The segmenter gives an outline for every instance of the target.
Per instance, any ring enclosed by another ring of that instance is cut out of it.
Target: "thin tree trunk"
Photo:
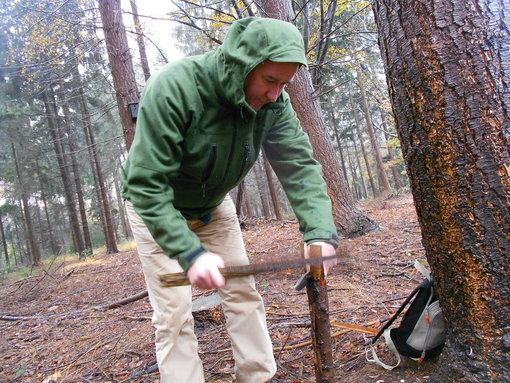
[[[58,255],[58,252],[55,240],[51,223],[49,216],[49,214],[46,194],[45,191],[46,186],[42,179],[41,178],[40,171],[38,168],[39,182],[40,182],[41,198],[43,203],[43,207],[48,228],[48,233],[50,241],[50,245],[51,249],[53,255]]]
[[[82,126],[84,133],[89,157],[89,161],[94,182],[94,191],[96,195],[97,203],[96,207],[99,213],[99,218],[105,242],[108,249],[108,242],[109,238],[107,228],[105,215],[101,195],[101,187],[98,179],[96,161],[92,144],[90,138],[89,130],[91,126],[91,121],[82,85],[81,84],[81,79],[78,86],[79,98],[79,107],[81,111],[82,119]],[[73,74],[75,78],[79,77],[79,73],[77,71]]]
[[[271,218],[271,212],[267,195],[266,191],[269,189],[265,187],[263,180],[262,172],[264,171],[262,168],[261,161],[263,160],[260,155],[256,162],[254,167],[255,177],[260,198],[262,207],[263,213],[266,218]]]
[[[130,230],[127,221],[121,193],[121,189],[119,184],[120,182],[118,175],[117,176],[118,172],[115,172],[113,179],[114,184],[117,203],[119,214],[120,223],[122,230],[122,234],[125,239],[129,238],[130,234]]]
[[[128,105],[131,104],[138,104],[139,100],[138,91],[136,83],[132,60],[124,25],[122,18],[122,13],[120,5],[120,0],[99,0],[99,9],[101,16],[107,49],[116,96],[119,113],[123,129],[126,145],[129,151],[133,140],[135,129],[135,123],[131,116]]]
[[[314,88],[321,93],[323,80],[322,71],[323,64],[326,60],[327,52],[330,46],[331,38],[331,32],[333,27],[336,11],[337,1],[329,1],[326,13],[324,10],[325,1],[319,1],[320,9],[320,19],[319,34],[316,51],[316,60],[314,68],[310,72]]]
[[[18,264],[23,264],[24,260],[24,259],[28,259],[27,253],[20,237],[20,229],[18,223],[16,219],[14,219],[15,232],[16,236],[16,242],[15,242],[18,248],[19,262],[16,262],[16,266]],[[20,206],[20,211],[23,215],[22,209]],[[14,249],[14,244],[13,247]]]
[[[390,135],[386,123],[385,115],[382,109],[380,111],[383,130],[384,131],[387,148],[389,161],[393,161],[394,159],[393,148],[389,145]],[[396,165],[392,164],[390,168],[392,173],[392,175],[394,180],[397,193],[399,193],[402,189],[402,183]]]
[[[358,69],[357,73],[358,85],[360,89],[360,93],[362,104],[363,111],[367,125],[367,131],[369,135],[378,173],[379,184],[381,187],[383,192],[383,196],[390,195],[392,191],[388,181],[381,155],[378,142],[375,133],[371,116],[368,105],[364,81],[361,73]]]
[[[397,129],[406,163],[423,239],[424,248],[433,273],[442,308],[447,324],[447,342],[437,368],[432,369],[430,383],[508,382],[510,375],[509,351],[510,295],[510,153],[509,149],[510,117],[510,0],[465,0],[374,0],[373,7],[379,34],[379,45],[383,58]]]
[[[357,109],[354,106],[351,95],[349,95],[350,100],[350,104],[355,121],[355,125],[356,131],[360,145],[365,164],[373,197],[377,197],[379,194],[378,190],[375,186],[373,177],[370,164],[366,150],[363,141],[363,137],[361,131],[359,117],[357,113]]]
[[[272,175],[273,173],[272,169],[265,155],[264,151],[262,151],[263,160],[268,186],[270,193],[273,205],[275,216],[277,220],[281,220],[282,216],[280,202],[278,197]]]
[[[237,188],[236,201],[235,205],[236,209],[236,213],[238,217],[241,217],[242,213],[242,206],[244,195],[244,179],[238,186]]]
[[[82,240],[78,218],[72,191],[70,185],[69,176],[67,170],[67,165],[63,154],[62,143],[62,139],[56,119],[55,101],[52,93],[50,94],[51,90],[45,90],[42,92],[45,111],[49,128],[52,139],[61,177],[63,183],[66,205],[69,216],[74,247],[75,252],[81,255],[84,250],[84,245]]]
[[[7,267],[8,266],[10,265],[10,263],[8,248],[7,241],[6,239],[4,226],[1,213],[0,211],[0,231],[3,247],[4,255]]]
[[[359,150],[358,150],[355,138],[353,136],[352,143],[353,141],[354,157],[356,162],[357,168],[358,169],[360,174],[359,177],[362,190],[362,193],[363,197],[361,198],[368,198],[369,196],[368,189],[365,181],[365,177],[363,175],[361,162],[359,154]]]
[[[29,245],[31,257],[31,262],[32,266],[37,266],[41,264],[41,256],[37,241],[35,237],[33,225],[28,202],[28,198],[23,182],[22,176],[19,167],[19,162],[14,144],[11,142],[11,146],[15,167],[16,173],[19,185],[20,190],[20,194],[22,205],[22,210],[24,217],[25,224],[27,229],[27,238]]]
[[[345,179],[347,184],[348,184],[348,175],[345,163],[344,155],[342,149],[341,141],[339,135],[338,129],[338,125],[333,110],[331,110],[331,117],[333,125],[333,128],[337,145],[339,156],[340,154],[340,160],[343,173]]]
[[[253,213],[250,202],[248,192],[246,186],[247,185],[244,185],[245,193],[244,203],[244,207],[246,215],[246,217],[250,218],[253,217]]]
[[[352,189],[354,189],[354,192],[358,200],[362,199],[363,195],[360,189],[360,184],[364,184],[363,174],[358,175],[358,171],[357,173],[356,168],[354,165],[351,154],[349,150],[349,147],[347,147],[347,155],[348,161],[352,176],[352,185],[353,183]],[[355,154],[354,154],[356,157],[356,148],[354,147]],[[359,168],[361,174],[361,170],[358,166],[358,170]]]
[[[131,8],[132,10],[135,29],[138,38],[136,38],[139,51],[141,64],[144,75],[145,81],[147,81],[151,75],[145,47],[144,37],[144,33],[140,22],[136,0],[130,0]]]
[[[60,95],[62,108],[64,116],[64,125],[67,137],[67,142],[69,146],[69,156],[71,160],[71,165],[74,177],[74,184],[75,184],[82,229],[85,247],[85,251],[79,254],[79,258],[83,260],[88,255],[92,255],[93,253],[92,245],[89,227],[87,218],[86,209],[82,187],[82,183],[78,163],[76,156],[78,149],[76,142],[75,132],[72,125],[69,107],[64,92],[63,84],[60,85],[61,90]]]
[[[93,130],[84,90],[83,89],[81,78],[76,66],[73,68],[73,76],[78,86],[78,100],[81,111],[84,129],[90,156],[92,169],[95,177],[96,190],[98,194],[98,202],[100,206],[100,211],[107,250],[108,253],[117,253],[118,250],[115,238],[113,223],[108,195],[104,178],[101,164]]]

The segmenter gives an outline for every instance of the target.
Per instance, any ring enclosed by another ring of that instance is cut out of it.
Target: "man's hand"
[[[326,257],[335,256],[336,254],[336,250],[332,244],[325,242],[314,242],[309,245],[320,245],[321,247],[321,251],[322,257]],[[324,276],[327,277],[327,275],[332,268],[338,263],[337,259],[331,259],[333,260],[328,260],[324,262],[323,263],[324,272]]]
[[[218,269],[225,267],[222,258],[218,255],[210,252],[206,252],[197,258],[197,259],[188,270],[187,275],[192,285],[201,289],[211,289],[224,287],[225,283],[225,279]]]

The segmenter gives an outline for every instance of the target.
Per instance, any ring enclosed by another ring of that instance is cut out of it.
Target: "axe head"
[[[299,278],[294,287],[296,291],[300,291],[307,285],[309,280],[310,280],[311,276],[310,272],[306,272]]]

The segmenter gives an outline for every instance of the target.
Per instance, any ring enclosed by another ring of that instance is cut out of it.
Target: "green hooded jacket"
[[[187,220],[204,218],[222,202],[227,193],[240,183],[254,163],[261,148],[263,148],[287,195],[299,222],[304,242],[325,241],[337,245],[337,237],[329,199],[318,162],[314,160],[308,137],[303,131],[291,105],[288,94],[284,91],[276,102],[267,104],[257,112],[246,102],[243,88],[246,76],[259,64],[265,60],[306,64],[302,36],[292,24],[269,18],[246,18],[233,23],[222,45],[215,51],[199,56],[188,57],[164,67],[149,79],[141,97],[135,137],[122,173],[123,196],[132,203],[156,241],[167,255],[177,259],[185,271],[205,251],[196,235],[187,226]]]

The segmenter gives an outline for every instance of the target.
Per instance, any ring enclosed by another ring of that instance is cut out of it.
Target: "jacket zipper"
[[[244,171],[249,158],[250,150],[248,143],[245,143],[244,148],[243,157],[240,171],[236,181],[237,184],[241,178],[241,176]]]
[[[231,143],[231,148],[228,155],[227,163],[227,167],[225,168],[223,176],[220,183],[217,185],[219,185],[217,189],[210,195],[212,195],[216,194],[216,190],[218,190],[223,184],[228,173],[232,158],[233,153],[235,149],[235,145],[237,137],[237,131],[238,127],[236,123],[234,126]],[[203,188],[204,198],[205,196],[205,184],[203,184]],[[210,198],[206,203],[207,204],[211,203],[210,202]]]
[[[205,194],[206,182],[210,177],[211,176],[214,165],[216,158],[217,149],[216,144],[213,144],[205,169],[202,179],[202,192],[203,198],[205,198]]]

